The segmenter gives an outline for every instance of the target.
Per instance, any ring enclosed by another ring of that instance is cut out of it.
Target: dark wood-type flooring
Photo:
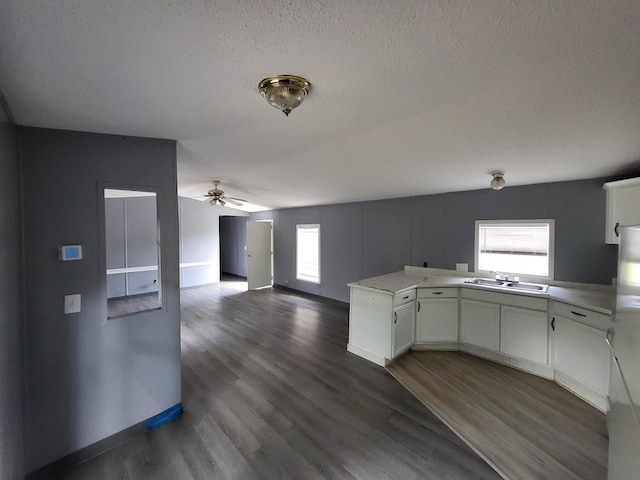
[[[390,479],[479,480],[500,478],[489,466],[386,371],[346,351],[348,332],[348,307],[344,305],[269,289],[244,293],[224,282],[221,287],[206,287],[184,290],[182,294],[182,358],[184,414],[181,418],[138,437],[77,467],[61,477],[68,480],[141,479],[367,479]]]
[[[490,462],[507,478],[515,480],[604,480],[607,476],[607,458],[608,442],[605,415],[554,383],[514,369],[459,352],[411,352],[387,367],[391,373]]]

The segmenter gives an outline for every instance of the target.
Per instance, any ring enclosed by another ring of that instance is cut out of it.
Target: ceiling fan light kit
[[[229,203],[235,206],[242,206],[242,202],[247,202],[247,200],[242,199],[234,197],[229,197],[224,194],[224,191],[219,189],[218,186],[220,182],[219,180],[213,180],[214,188],[209,190],[205,196],[205,197],[209,198],[209,203],[212,205],[217,205],[224,206]]]
[[[261,94],[268,102],[271,106],[280,109],[287,117],[293,109],[301,105],[304,100],[311,90],[311,86],[310,82],[301,77],[293,75],[275,75],[264,79],[258,84],[258,89]]]
[[[499,172],[497,171],[492,173],[492,177],[493,177],[490,183],[490,186],[492,189],[497,191],[503,189],[505,185],[504,174],[504,172]]]

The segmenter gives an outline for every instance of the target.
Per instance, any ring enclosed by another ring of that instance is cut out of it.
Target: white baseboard
[[[465,343],[459,343],[459,350],[509,366],[550,380],[554,380],[554,369],[548,366],[539,364],[525,360],[503,355],[503,354]]]
[[[377,365],[384,367],[390,362],[383,357],[356,346],[348,342],[347,351],[354,354],[359,356]]]
[[[599,410],[605,413],[609,410],[609,404],[607,396],[604,396],[594,391],[588,387],[557,370],[555,372],[555,382],[571,392]]]
[[[459,350],[458,342],[416,342],[411,348],[411,350],[434,350],[451,351],[455,351]]]

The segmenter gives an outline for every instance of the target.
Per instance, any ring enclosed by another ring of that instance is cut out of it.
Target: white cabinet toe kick
[[[348,351],[377,365],[384,366],[409,350],[459,350],[503,364],[556,382],[602,411],[608,411],[609,355],[605,340],[605,333],[611,322],[611,316],[550,299],[507,293],[492,292],[461,287],[429,288],[411,288],[396,293],[351,285],[351,294]]]

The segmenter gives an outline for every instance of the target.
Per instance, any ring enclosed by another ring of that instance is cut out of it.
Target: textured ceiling
[[[640,2],[636,0],[353,1],[339,0],[264,1],[150,0],[59,1],[3,0],[0,5],[0,86],[17,123],[23,125],[178,139],[179,193],[193,197],[209,190],[208,180],[220,179],[225,193],[273,208],[385,198],[487,187],[492,169],[505,169],[507,185],[512,185],[613,175],[640,162]],[[305,103],[287,118],[264,101],[255,88],[263,77],[281,72],[306,76],[314,88]]]

